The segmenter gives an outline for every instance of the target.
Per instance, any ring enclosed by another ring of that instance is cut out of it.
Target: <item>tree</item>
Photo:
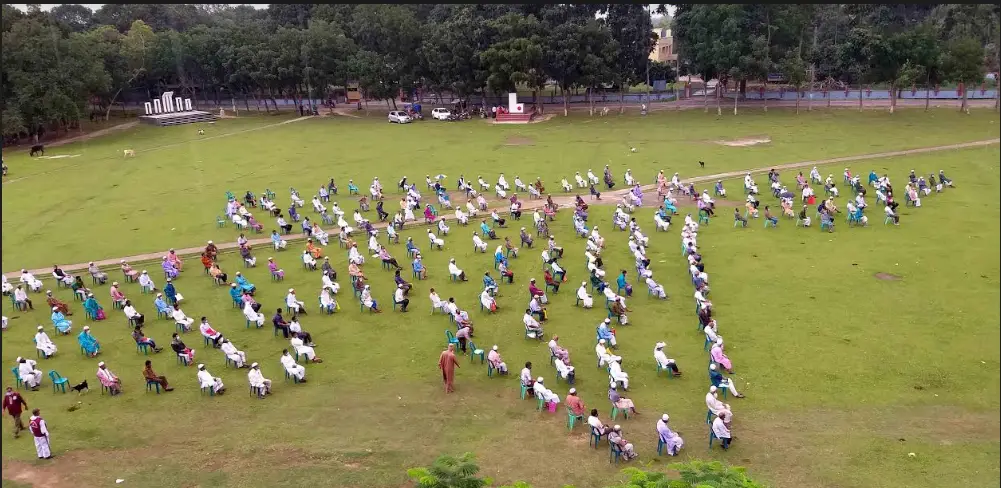
[[[757,488],[764,487],[747,476],[743,468],[724,465],[718,461],[706,462],[696,460],[686,463],[678,463],[668,466],[678,472],[680,479],[670,479],[664,473],[644,471],[637,468],[626,468],[622,472],[630,478],[624,483],[609,488]]]
[[[646,69],[650,54],[656,45],[657,35],[653,30],[650,13],[642,4],[604,4],[601,11],[606,14],[605,21],[612,38],[616,41],[619,51],[616,57],[612,70],[613,77],[623,94],[628,87],[645,78]],[[620,103],[619,112],[623,112],[623,98],[620,94]]]
[[[407,476],[421,488],[482,488],[491,484],[492,480],[475,477],[480,470],[475,461],[475,454],[467,452],[457,458],[449,455],[441,455],[428,467],[411,468],[407,470]]]
[[[608,64],[614,63],[614,50],[609,49],[612,39],[606,27],[591,17],[590,19],[580,18],[576,21],[560,23],[548,30],[546,38],[546,72],[550,78],[556,81],[562,92],[564,105],[564,116],[568,115],[569,91],[575,86],[579,85],[590,72],[605,72]],[[563,12],[564,20],[569,12]]]
[[[789,83],[795,87],[796,91],[796,113],[799,114],[800,110],[801,89],[807,78],[806,72],[807,67],[805,62],[798,52],[792,52],[781,62],[781,68]]]
[[[52,8],[49,13],[49,17],[59,26],[67,32],[83,32],[91,28],[94,22],[94,12],[90,9],[82,5],[76,4],[61,4]]]
[[[509,13],[491,22],[492,27],[496,30],[499,41],[493,44],[480,55],[481,61],[488,68],[487,86],[496,93],[515,92],[519,83],[527,84],[533,91],[533,97],[536,103],[536,109],[541,111],[538,95],[547,78],[544,68],[544,59],[542,43],[542,26],[534,15],[523,16],[515,13]]]
[[[967,98],[971,83],[982,80],[984,75],[984,49],[982,44],[973,37],[963,37],[951,41],[948,45],[943,58],[943,68],[946,78],[964,84],[963,96],[960,111],[968,113]]]

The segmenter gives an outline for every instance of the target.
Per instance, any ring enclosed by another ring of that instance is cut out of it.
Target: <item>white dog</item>
[[[134,157],[135,155],[135,153],[133,149],[125,149],[124,152],[124,157]]]

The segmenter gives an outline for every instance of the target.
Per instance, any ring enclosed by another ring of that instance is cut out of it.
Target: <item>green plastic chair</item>
[[[567,424],[568,430],[572,431],[576,424],[578,417],[583,423],[583,416],[578,416],[573,413],[569,405],[566,405],[566,411],[568,416],[567,420]]]
[[[54,370],[50,370],[48,374],[52,383],[53,393],[55,393],[57,388],[61,388],[62,393],[66,393],[66,386],[68,383],[68,379],[62,377],[59,373]]]
[[[23,382],[19,375],[18,367],[13,367],[11,370],[16,380],[16,388],[19,389]]]

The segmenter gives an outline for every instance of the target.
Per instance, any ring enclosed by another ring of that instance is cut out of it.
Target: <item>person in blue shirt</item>
[[[172,313],[172,310],[163,297],[163,293],[158,293],[154,301],[154,305],[158,313],[163,313],[169,315]]]
[[[740,394],[735,388],[732,378],[726,378],[717,370],[717,366],[715,363],[711,363],[709,367],[709,374],[711,385],[720,388],[726,388],[735,398],[744,398],[744,395]]]
[[[624,290],[627,297],[631,297],[632,293],[632,286],[628,282],[626,277],[627,273],[627,270],[622,270],[616,281],[618,288]]]
[[[243,276],[241,272],[236,272],[235,284],[243,290],[251,294],[255,293],[256,287],[251,283]]]
[[[168,303],[171,304],[177,303],[177,297],[178,293],[172,282],[171,278],[168,278],[163,292],[166,297]]]
[[[490,293],[490,295],[497,295],[499,288],[497,282],[491,277],[489,272],[485,272],[483,279],[484,289]]]
[[[495,239],[497,238],[496,234],[493,229],[492,229],[486,224],[485,220],[481,220],[481,226],[480,226],[482,234],[490,239]]]

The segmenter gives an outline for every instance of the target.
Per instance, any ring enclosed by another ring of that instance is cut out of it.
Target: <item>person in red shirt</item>
[[[24,409],[27,408],[27,404],[18,392],[16,392],[8,385],[2,404],[2,409],[7,411],[14,420],[14,437],[18,439],[20,431],[25,429],[21,416]]]

